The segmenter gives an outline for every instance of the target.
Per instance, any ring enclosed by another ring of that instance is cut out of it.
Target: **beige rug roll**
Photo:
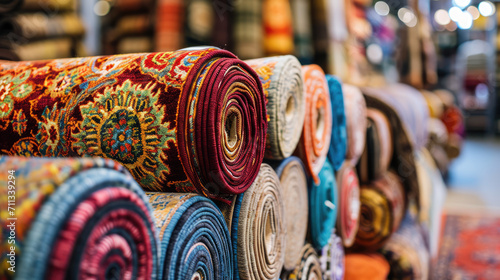
[[[246,192],[237,196],[231,206],[225,205],[220,206],[230,229],[234,256],[234,279],[263,280],[278,279],[284,263],[285,237],[285,216],[283,195],[278,176],[269,165],[263,163],[255,181]]]
[[[302,248],[301,257],[301,262],[292,273],[288,275],[288,280],[323,280],[322,276],[321,265],[317,254],[311,244],[307,244]]]

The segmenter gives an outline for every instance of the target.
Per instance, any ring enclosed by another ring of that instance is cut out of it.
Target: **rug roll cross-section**
[[[312,244],[315,248],[319,250],[326,246],[335,227],[337,217],[338,199],[337,185],[333,167],[331,165],[327,159],[319,174],[320,184],[312,183],[309,189],[309,199],[310,221],[309,225]]]
[[[398,229],[405,212],[405,196],[404,189],[398,176],[394,172],[390,171],[377,180],[365,185],[361,186],[360,196],[361,208],[359,225],[354,246],[357,250],[369,250],[374,251],[380,249],[394,232]]]
[[[360,90],[360,89],[352,85],[343,84],[342,88],[343,90],[345,109],[347,132],[347,148],[346,159],[350,160],[354,166],[361,156],[364,150],[366,135],[366,126],[367,122],[366,103]]]
[[[303,80],[301,66],[299,62],[294,56],[287,55],[259,59],[247,60],[245,62],[256,71],[263,85],[263,89],[266,97],[268,121],[268,126],[266,144],[265,158],[276,160],[287,158],[293,153],[300,139],[305,116],[305,106],[306,106]]]
[[[284,269],[291,272],[298,264],[300,260],[300,252],[305,242],[307,232],[308,224],[309,207],[307,177],[302,163],[299,158],[292,156],[283,161],[276,169],[277,174],[280,179],[280,183],[282,190],[284,203],[286,226],[285,251]]]
[[[234,262],[234,279],[267,280],[278,279],[283,266],[285,256],[284,254],[286,222],[283,201],[283,196],[279,179],[274,170],[267,164],[262,164],[258,177],[252,185],[245,193],[238,195],[232,205],[222,204],[221,209],[231,230]]]
[[[344,249],[341,238],[334,233],[333,232],[327,245],[322,248],[320,257],[321,267],[323,274],[323,280],[343,280],[345,272],[345,254]]]
[[[345,162],[341,169],[337,172],[336,176],[339,196],[339,201],[337,225],[338,233],[342,239],[344,247],[348,248],[353,245],[359,225],[360,207],[360,187],[358,178],[356,174],[355,168],[350,165],[349,162]]]
[[[223,215],[214,203],[207,198],[196,194],[174,193],[147,193],[156,221],[156,227],[159,234],[160,262],[159,279],[210,279],[233,280],[233,262],[230,235]]]
[[[332,113],[330,97],[327,82],[323,70],[317,65],[308,65],[302,67],[302,71],[305,83],[306,107],[304,125],[301,138],[297,146],[296,155],[301,158],[306,168],[308,175],[311,176],[316,184],[320,184],[318,175],[326,159],[330,145],[332,125]]]
[[[71,158],[30,158],[5,156],[0,159],[0,182],[4,187],[0,193],[0,200],[5,206],[9,202],[16,205],[14,209],[3,207],[0,211],[3,232],[10,234],[1,236],[2,247],[12,249],[8,252],[2,250],[0,274],[0,279],[151,279],[156,279],[158,267],[156,236],[152,216],[152,210],[143,191],[124,168],[115,162],[98,158],[75,159]],[[15,273],[7,269],[7,259],[13,260],[8,254],[14,254]],[[7,223],[14,223],[15,229],[8,228]],[[9,238],[14,231],[15,239]],[[7,189],[8,185],[16,187]]]
[[[301,255],[301,259],[300,263],[292,273],[288,275],[287,280],[318,280],[322,279],[321,265],[317,254],[314,248],[310,244],[306,244],[302,249]]]
[[[267,127],[266,118],[265,97],[257,74],[247,65],[229,52],[212,48],[194,48],[172,52],[94,57],[25,62],[1,62],[0,67],[0,153],[12,155],[62,157],[98,156],[115,160],[126,167],[141,186],[147,191],[196,192],[215,198],[224,199],[225,195],[241,193],[249,187],[257,175],[263,157]]]

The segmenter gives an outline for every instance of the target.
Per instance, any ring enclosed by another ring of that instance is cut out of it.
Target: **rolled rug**
[[[331,104],[325,75],[322,69],[316,65],[302,66],[302,71],[305,83],[306,105],[305,118],[301,138],[298,144],[295,152],[297,156],[301,158],[306,168],[308,175],[311,176],[316,184],[320,184],[318,175],[326,159],[331,140],[332,116]]]
[[[369,250],[374,251],[380,249],[394,232],[398,229],[405,212],[405,195],[403,187],[398,176],[393,171],[387,171],[381,178],[366,185],[362,185],[360,193],[361,210],[358,229],[355,241],[354,248],[363,251]]]
[[[374,280],[386,280],[389,274],[390,268],[388,261],[379,253],[351,253],[346,255],[345,260],[345,280],[373,279]]]
[[[138,54],[13,63],[3,61],[0,66],[0,88],[10,88],[0,103],[0,153],[13,155],[18,154],[36,156],[99,156],[113,159],[124,165],[143,188],[150,191],[197,192],[213,198],[223,199],[226,194],[241,193],[249,187],[257,175],[263,158],[267,124],[266,119],[265,97],[257,74],[248,66],[229,52],[210,48],[197,48],[164,53]]]
[[[237,196],[231,205],[221,204],[221,210],[231,231],[234,262],[234,279],[248,279],[253,280],[278,279],[284,262],[285,238],[286,223],[284,208],[284,201],[279,179],[273,169],[267,164],[262,164],[258,177],[246,192]]]
[[[155,51],[175,51],[185,45],[183,34],[184,14],[185,13],[184,6],[184,1],[180,0],[158,0],[156,4],[155,35]],[[143,1],[139,1],[140,4]]]
[[[354,166],[362,154],[365,145],[367,117],[366,116],[366,104],[361,92],[357,87],[347,84],[343,84],[342,88],[344,96],[345,113],[346,117],[347,133],[347,148],[346,159],[350,160]]]
[[[332,111],[332,129],[330,145],[328,153],[328,157],[333,167],[336,171],[340,169],[346,157],[347,143],[346,116],[344,106],[344,101],[341,81],[337,77],[330,75],[326,75],[330,95]]]
[[[336,176],[339,196],[338,217],[337,222],[337,231],[342,239],[344,247],[348,248],[354,243],[355,237],[358,230],[360,210],[360,188],[358,179],[354,168],[347,162],[345,162],[341,169],[337,172]]]
[[[152,193],[147,193],[156,222],[156,227],[159,234],[160,254],[160,269],[158,279],[224,279],[229,280],[233,279],[233,260],[230,235],[226,223],[222,214],[215,204],[207,198],[194,194],[168,193]]]
[[[379,110],[368,108],[367,110],[368,124],[366,130],[366,138],[364,150],[358,163],[357,169],[361,183],[368,183],[381,177],[388,169],[392,159],[393,151],[392,139],[393,139],[391,128],[388,118]]]
[[[321,251],[320,261],[323,274],[323,280],[343,280],[345,272],[345,259],[344,250],[341,238],[334,233],[332,233],[328,244]]]
[[[301,259],[300,263],[293,272],[288,275],[287,280],[321,280],[322,278],[321,265],[317,254],[313,247],[309,244],[306,244],[302,249],[301,255]]]
[[[283,194],[286,228],[284,269],[288,271],[293,270],[298,264],[300,260],[300,252],[305,241],[307,232],[309,208],[308,191],[307,179],[303,165],[299,158],[292,156],[283,161],[277,168],[276,171],[280,179],[280,183]]]
[[[158,267],[156,238],[151,210],[144,192],[123,167],[115,162],[98,158],[77,159],[8,157],[0,157],[0,182],[3,186],[0,195],[0,200],[5,206],[0,210],[2,226],[2,247],[9,250],[2,250],[0,274],[0,279],[75,279],[79,278],[92,279],[156,279]]]
[[[398,231],[394,233],[386,245],[380,250],[389,263],[390,267],[390,272],[386,279],[411,279],[420,280],[429,279],[429,270],[430,262],[429,253],[422,235],[422,230],[415,219],[409,214],[407,214],[404,219]]]
[[[314,247],[319,250],[327,245],[337,220],[338,196],[336,179],[332,166],[327,159],[319,174],[320,184],[313,183],[309,189],[309,207],[310,211],[309,224],[311,241]]]
[[[265,158],[277,160],[283,159],[289,157],[295,149],[300,139],[305,116],[306,96],[304,92],[304,87],[301,66],[299,62],[294,56],[288,55],[250,60],[244,61],[256,71],[262,83],[267,103],[268,126],[266,144]]]

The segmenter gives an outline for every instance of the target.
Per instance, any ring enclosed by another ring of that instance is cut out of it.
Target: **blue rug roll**
[[[344,102],[341,82],[337,77],[330,75],[326,75],[326,79],[327,79],[332,107],[332,133],[328,157],[331,162],[333,167],[336,171],[340,169],[345,159],[347,148],[347,143],[346,120],[344,108]]]
[[[328,244],[329,239],[335,226],[337,215],[338,197],[336,180],[333,168],[329,161],[327,160],[324,165],[319,174],[320,181],[319,186],[313,183],[309,189],[310,234],[312,243],[315,248],[319,250]]]
[[[194,194],[170,193],[146,193],[153,208],[160,240],[160,266],[159,279],[180,279],[233,280],[233,267],[230,234],[223,216],[215,204],[207,198]]]

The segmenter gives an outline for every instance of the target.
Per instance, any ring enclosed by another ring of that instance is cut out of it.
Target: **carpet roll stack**
[[[358,179],[354,168],[346,161],[337,174],[337,180],[339,199],[337,226],[338,231],[346,248],[350,247],[354,242],[359,225],[360,205],[360,188]]]
[[[279,160],[289,157],[295,149],[300,138],[305,116],[305,108],[306,104],[301,66],[299,62],[294,56],[286,55],[244,61],[256,71],[262,83],[267,102],[268,128],[267,133],[265,157],[270,159]]]
[[[267,164],[262,164],[259,174],[252,186],[244,193],[237,196],[231,206],[224,204],[221,209],[231,230],[234,262],[234,279],[278,279],[284,262],[285,237],[286,223],[283,201],[283,195],[278,177],[273,169]]]
[[[0,162],[0,182],[3,186],[0,197],[1,202],[6,206],[8,202],[13,206],[11,210],[6,207],[1,208],[2,231],[9,234],[2,234],[2,247],[11,249],[7,252],[2,250],[2,267],[0,271],[1,279],[75,279],[79,277],[101,279],[156,279],[158,270],[157,247],[151,208],[143,191],[124,168],[112,161],[95,158],[76,159],[70,158],[31,159],[22,157],[1,157]],[[7,270],[9,266],[5,266],[8,260],[14,261],[15,273]],[[15,239],[8,238],[14,232]],[[14,229],[7,226],[14,224]]]
[[[367,116],[366,109],[366,104],[361,92],[357,87],[347,84],[343,84],[342,88],[344,96],[345,113],[346,117],[347,133],[347,148],[346,159],[351,161],[355,165],[362,154],[365,145]]]
[[[340,280],[344,279],[345,269],[345,259],[344,250],[341,238],[334,233],[332,233],[328,243],[321,251],[321,255],[320,259],[323,275],[323,280]]]
[[[326,75],[326,77],[328,84],[331,102],[332,112],[332,129],[330,147],[328,153],[328,157],[333,167],[336,171],[340,169],[345,159],[347,150],[347,140],[346,119],[346,115],[344,107],[344,100],[341,81],[334,76],[330,75]]]
[[[159,279],[224,279],[229,280],[233,279],[233,265],[231,241],[229,232],[222,214],[215,204],[207,198],[194,194],[168,193],[147,193],[153,209],[160,241],[160,264]]]
[[[309,190],[309,199],[310,221],[309,225],[312,244],[318,250],[327,245],[333,230],[335,226],[337,214],[338,200],[337,185],[334,171],[330,163],[327,160],[319,174],[320,184],[313,183]]]
[[[301,139],[297,146],[296,153],[301,159],[305,165],[308,175],[311,176],[316,184],[320,184],[318,175],[326,159],[331,140],[332,116],[331,104],[328,87],[324,73],[319,66],[315,65],[302,66],[302,71],[305,83],[306,105],[306,112]]]
[[[363,153],[358,163],[357,167],[359,178],[362,183],[367,183],[377,179],[385,174],[388,169],[392,159],[393,151],[392,138],[393,136],[388,118],[380,111],[372,108],[367,109],[368,124],[366,130],[366,141]]]
[[[307,244],[302,248],[301,255],[301,259],[300,263],[293,272],[288,275],[285,279],[292,280],[318,280],[322,279],[321,265],[317,254],[313,247],[309,244]]]
[[[283,197],[286,229],[285,246],[284,255],[285,253],[284,266],[284,270],[289,271],[293,270],[298,264],[300,260],[300,255],[301,247],[304,243],[306,238],[308,223],[309,206],[307,178],[301,160],[292,156],[283,161],[277,168],[276,171],[280,179],[280,184],[282,189]]]
[[[226,194],[235,194],[243,192],[251,185],[258,173],[263,157],[267,125],[266,118],[265,98],[259,78],[253,70],[229,52],[210,48],[200,48],[163,53],[139,54],[12,63],[2,63],[0,67],[0,88],[10,88],[4,95],[0,115],[0,125],[3,136],[0,145],[1,153],[31,156],[97,156],[113,159],[125,166],[144,189],[154,191],[195,192],[223,200]]]
[[[403,187],[398,176],[394,173],[389,171],[376,180],[366,185],[361,186],[360,196],[361,208],[359,227],[356,237],[355,244],[355,248],[374,251],[382,247],[389,238],[398,228],[405,212],[405,195]]]

